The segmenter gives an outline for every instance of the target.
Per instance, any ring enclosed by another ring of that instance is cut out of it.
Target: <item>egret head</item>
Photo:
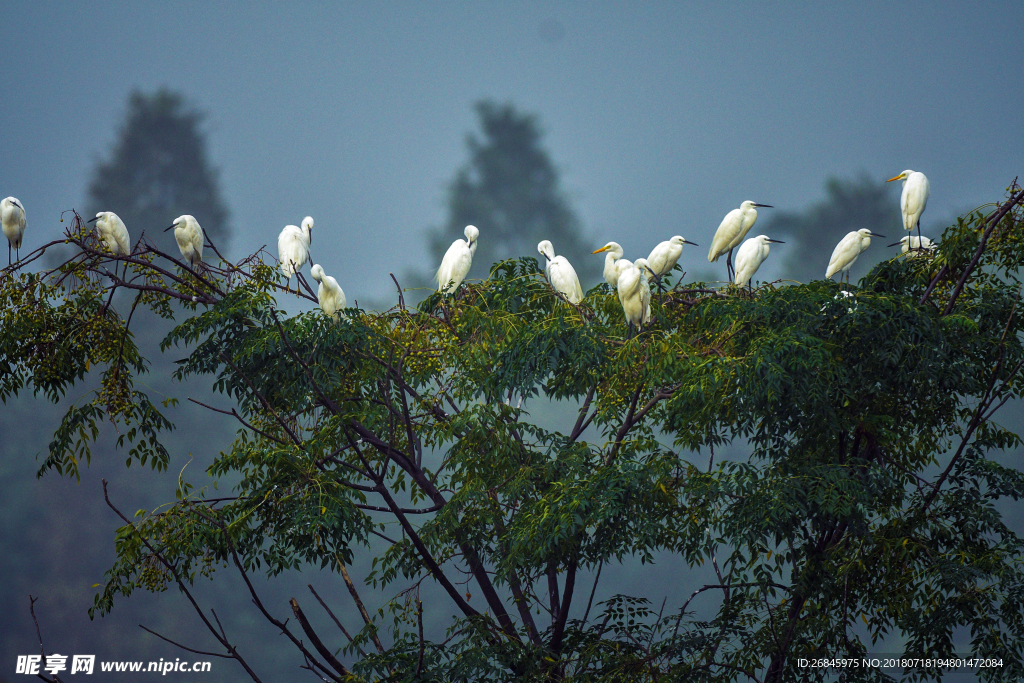
[[[748,200],[741,203],[741,208],[744,212],[754,208],[775,208],[772,206],[758,203]]]
[[[301,227],[307,234],[310,244],[312,240],[312,230],[314,226],[314,219],[310,216],[306,216],[301,223]]]
[[[192,217],[188,215],[182,215],[175,219],[171,226],[164,229],[164,232],[180,227],[183,228],[186,226],[187,220]]]
[[[651,268],[650,269],[649,262],[644,258],[639,258],[635,260],[633,265],[637,267],[640,271],[643,277],[646,279],[650,276],[654,276],[655,274]]]
[[[311,268],[310,272],[313,279],[321,283],[324,276],[324,270],[320,264],[314,264]]]
[[[549,261],[554,258],[554,252],[552,243],[548,240],[544,240],[539,243],[537,248],[539,253],[545,257]]]
[[[886,182],[890,182],[898,180],[906,180],[910,175],[914,173],[914,171],[908,169],[896,176],[887,180]]]
[[[680,246],[685,243],[694,246],[700,246],[695,243],[689,241],[678,235],[671,237],[669,242],[675,245]]]
[[[471,225],[467,225],[464,231],[467,241],[467,243],[471,246],[478,240],[479,234],[479,230],[475,226]]]
[[[100,211],[102,212],[98,212],[94,218],[86,222],[92,223],[102,219],[105,219],[106,215],[111,212]]]
[[[617,258],[617,259],[622,258],[624,252],[620,245],[615,242],[608,242],[605,246],[592,252],[594,254],[605,252],[609,252]]]
[[[876,233],[866,228],[864,228],[857,231],[862,237],[870,237],[872,236],[882,238],[886,236]]]
[[[4,199],[3,201],[12,205],[24,211],[24,209],[17,199],[11,196]]]
[[[905,236],[895,243],[887,245],[887,247],[892,247],[901,245],[906,245],[910,240],[910,236]]]
[[[764,235],[760,235],[754,238],[758,240],[763,244],[771,243],[784,244],[784,242],[779,240],[772,239]]]

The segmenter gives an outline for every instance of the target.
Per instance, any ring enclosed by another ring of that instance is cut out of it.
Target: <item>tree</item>
[[[770,215],[763,231],[770,236],[788,236],[793,243],[787,247],[784,269],[787,277],[800,281],[809,281],[823,278],[828,258],[839,241],[849,232],[867,228],[891,237],[893,243],[904,235],[900,223],[898,195],[893,193],[893,185],[875,181],[863,174],[854,181],[830,177],[825,184],[826,198],[799,212],[778,212]],[[856,264],[862,273],[868,271],[871,261]]]
[[[208,163],[205,136],[200,128],[204,116],[188,106],[183,95],[161,88],[150,96],[136,91],[129,96],[125,121],[109,158],[96,166],[89,187],[88,214],[104,210],[114,211],[125,221],[134,242],[144,230],[149,238],[168,248],[175,248],[172,234],[161,232],[181,214],[191,214],[197,219],[206,234],[223,252],[230,237],[229,213],[220,195],[217,171]]]
[[[557,254],[566,255],[584,282],[598,278],[600,262],[589,255],[593,248],[581,242],[581,225],[559,186],[558,172],[541,144],[542,135],[536,116],[517,112],[511,104],[498,105],[490,101],[481,101],[474,107],[479,117],[482,137],[470,133],[466,140],[470,161],[457,172],[448,192],[449,217],[445,226],[432,232],[430,240],[431,249],[437,263],[455,239],[462,239],[465,226],[471,223],[480,229],[481,236],[474,262],[483,265],[524,254],[534,254],[541,239],[552,240]],[[474,265],[478,277],[484,277],[483,269]]]
[[[116,490],[106,496],[125,523],[116,537],[117,558],[95,600],[101,614],[140,588],[156,592],[175,585],[193,605],[209,644],[257,680],[238,635],[226,633],[195,598],[196,584],[227,569],[242,575],[256,611],[295,645],[298,662],[324,680],[823,681],[827,671],[800,667],[800,658],[860,658],[875,638],[903,637],[907,656],[951,657],[964,629],[972,655],[1001,662],[978,673],[984,680],[1015,680],[1024,674],[1024,543],[1003,521],[999,499],[1024,497],[1024,473],[995,463],[987,453],[1019,445],[1020,437],[992,420],[999,406],[1024,392],[1024,318],[1018,310],[1024,253],[1024,191],[1015,185],[990,214],[972,213],[945,230],[936,255],[893,258],[876,266],[848,298],[831,281],[745,291],[680,286],[653,297],[654,325],[628,340],[616,295],[597,290],[578,308],[552,294],[534,257],[501,262],[485,283],[465,285],[456,296],[432,295],[418,307],[357,314],[338,322],[317,311],[288,316],[275,298],[290,295],[276,270],[255,256],[192,277],[183,263],[148,247],[127,258],[102,251],[79,218],[66,235],[82,251],[55,273],[24,271],[32,256],[3,271],[0,337],[0,399],[30,389],[55,398],[96,373],[100,386],[58,425],[44,468],[72,476],[90,454],[100,419],[116,423],[129,458],[164,468],[170,456],[160,440],[170,427],[175,398],[156,405],[135,382],[147,363],[125,320],[103,305],[105,281],[135,294],[140,306],[183,318],[160,346],[183,354],[174,375],[206,378],[223,399],[209,408],[237,425],[237,439],[209,468],[213,476],[238,482],[231,494],[196,491],[180,474],[176,501],[133,519],[118,510]],[[631,555],[650,560],[657,551],[713,567],[717,577],[682,604],[656,606],[625,594],[592,604],[601,568]],[[252,575],[295,571],[320,567],[321,595],[350,594],[364,627],[314,627],[308,598],[277,605],[264,603]],[[371,616],[347,567],[366,551],[376,553],[369,585],[396,594],[384,610]],[[579,411],[557,430],[530,418],[549,399],[577,400]],[[745,440],[749,459],[714,461],[714,447]],[[424,631],[426,611],[452,616],[443,634]],[[939,668],[909,666],[909,680],[938,678]],[[428,605],[420,590],[428,580],[441,587],[442,599]],[[847,680],[882,680],[875,669],[845,670]],[[710,601],[713,618],[695,619],[693,601]]]

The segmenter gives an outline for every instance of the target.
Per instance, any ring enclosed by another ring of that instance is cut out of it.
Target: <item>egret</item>
[[[861,253],[870,246],[871,236],[884,237],[865,228],[847,234],[836,246],[831,257],[826,273],[826,279],[831,278],[836,272],[845,272],[848,282],[850,269]]]
[[[640,297],[644,307],[643,317],[641,322],[644,326],[649,323],[652,317],[651,304],[650,277],[654,274],[647,259],[640,258],[633,262],[635,266],[639,269],[641,276]]]
[[[913,236],[907,235],[897,242],[886,246],[890,247],[902,245],[901,253],[906,254],[909,250],[929,252],[933,252],[937,249],[937,245],[933,241],[926,237]]]
[[[130,252],[129,234],[124,223],[113,211],[100,211],[96,217],[87,222],[96,222],[97,235],[111,253],[115,256],[128,256]]]
[[[193,268],[198,267],[202,260],[202,255],[204,244],[204,233],[198,221],[192,215],[181,215],[164,232],[173,229],[175,240],[183,257]]]
[[[739,209],[734,209],[727,214],[716,231],[708,256],[709,262],[716,262],[721,255],[728,253],[727,262],[727,269],[730,279],[733,275],[732,258],[732,252],[743,240],[745,236],[755,223],[757,218],[756,208],[773,208],[772,206],[757,203],[749,200],[742,202]]]
[[[9,243],[9,266],[11,262],[11,250],[18,252],[18,260],[20,260],[20,248],[26,226],[26,212],[19,200],[12,196],[0,201],[0,226]]]
[[[647,260],[641,258],[632,263],[622,258],[616,265],[618,273],[617,282],[617,291],[630,334],[634,328],[640,328],[650,320],[650,291],[646,271],[648,267]]]
[[[919,237],[921,236],[920,217],[925,209],[930,192],[930,186],[927,178],[923,173],[913,171],[908,169],[885,182],[890,182],[903,179],[903,186],[900,204],[904,229],[910,231],[917,227]]]
[[[476,250],[479,235],[479,231],[474,225],[467,225],[464,231],[466,237],[465,241],[458,239],[454,241],[445,254],[436,275],[439,287],[438,291],[445,293],[451,293],[455,292],[470,270],[473,256]]]
[[[603,274],[607,282],[613,289],[617,287],[618,272],[616,262],[623,257],[624,252],[621,246],[615,242],[608,242],[605,246],[592,252],[594,254],[606,252],[604,269]]]
[[[676,235],[669,240],[661,242],[655,247],[647,258],[650,268],[660,287],[661,278],[674,268],[682,252],[684,243],[696,246],[700,246],[695,243],[689,241],[680,236]]]
[[[318,294],[318,302],[324,313],[336,321],[340,318],[338,311],[347,307],[347,300],[343,291],[334,277],[326,275],[320,264],[314,264],[311,268],[311,276],[319,283]]]
[[[289,280],[293,275],[297,277],[297,272],[309,259],[309,255],[314,219],[310,216],[306,216],[301,223],[301,227],[290,225],[286,226],[279,235],[278,243],[280,268]]]
[[[538,251],[546,258],[546,274],[549,281],[555,291],[564,295],[571,304],[578,304],[583,298],[583,292],[577,275],[573,267],[565,257],[555,255],[552,243],[548,240],[543,240],[538,245]]]
[[[782,244],[782,241],[771,239],[764,235],[760,235],[746,240],[740,247],[737,253],[734,283],[741,287],[749,282],[769,254],[769,243],[775,243]]]

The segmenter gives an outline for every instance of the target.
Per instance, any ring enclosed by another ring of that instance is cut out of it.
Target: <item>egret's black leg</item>
[[[730,283],[734,280],[734,272],[731,259],[733,250],[730,249],[727,256],[727,271]]]

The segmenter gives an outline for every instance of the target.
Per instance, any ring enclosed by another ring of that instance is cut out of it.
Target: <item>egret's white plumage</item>
[[[871,236],[884,237],[865,228],[848,233],[836,246],[832,255],[825,275],[826,279],[831,278],[836,272],[844,272],[848,277],[850,269],[861,253],[870,246]]]
[[[908,231],[918,228],[921,215],[925,209],[930,193],[930,186],[925,174],[908,169],[897,176],[886,181],[890,182],[903,179],[903,186],[901,198],[901,210],[904,229]]]
[[[197,267],[202,261],[202,257],[204,242],[204,233],[198,221],[191,215],[182,215],[177,218],[170,227],[166,228],[164,232],[174,229],[174,238],[184,259],[193,267]]]
[[[937,245],[933,241],[926,237],[911,236],[904,236],[899,242],[888,245],[890,247],[901,245],[901,253],[905,254],[912,249],[916,252],[918,251],[933,252],[937,249]]]
[[[314,264],[311,268],[311,276],[319,283],[318,294],[318,303],[325,314],[337,320],[339,319],[339,311],[347,307],[347,300],[342,289],[334,277],[326,275],[320,264]]]
[[[650,290],[647,275],[645,269],[649,267],[646,260],[642,258],[633,263],[621,258],[616,264],[617,274],[617,291],[627,324],[632,327],[640,327],[650,321]]]
[[[778,240],[771,239],[764,235],[760,235],[746,240],[737,251],[734,284],[741,286],[748,284],[753,276],[767,257],[770,251],[769,243],[784,243]]]
[[[11,249],[16,250],[20,261],[20,250],[27,221],[25,209],[19,200],[12,196],[0,201],[0,226],[9,243],[9,265],[11,261]]]
[[[728,253],[730,263],[732,250],[742,242],[746,235],[756,222],[757,216],[756,207],[773,208],[769,205],[759,204],[748,200],[743,202],[738,209],[733,209],[723,219],[714,236],[709,252],[708,258],[709,262],[715,262],[724,254]]]
[[[290,279],[309,260],[311,240],[311,233],[315,222],[311,216],[307,216],[303,220],[300,227],[289,225],[284,228],[279,236],[278,242],[280,267],[283,273]]]
[[[467,225],[464,231],[466,237],[465,241],[458,239],[454,241],[445,254],[436,275],[439,287],[438,291],[445,293],[453,293],[465,278],[471,268],[472,258],[475,253],[480,231],[474,225]]]
[[[652,251],[647,259],[650,268],[654,275],[660,277],[671,271],[673,269],[682,253],[684,243],[696,246],[700,246],[677,235],[666,241],[659,243]]]
[[[565,257],[555,255],[552,243],[548,240],[543,240],[538,245],[538,251],[546,258],[546,274],[549,281],[555,291],[563,294],[570,303],[576,304],[583,300],[583,292],[577,275],[573,267]]]
[[[644,326],[649,323],[652,317],[651,304],[650,278],[653,273],[649,263],[645,258],[638,258],[634,263],[635,267],[640,271],[641,277],[640,296],[644,311],[641,322]]]
[[[114,212],[103,211],[97,213],[96,217],[88,222],[96,222],[97,235],[111,253],[116,256],[126,256],[130,254],[130,244],[128,231],[124,223]]]
[[[615,288],[617,287],[618,276],[617,261],[622,258],[624,253],[622,248],[617,242],[608,242],[605,246],[592,252],[594,254],[606,252],[604,269],[603,274],[608,284]]]

